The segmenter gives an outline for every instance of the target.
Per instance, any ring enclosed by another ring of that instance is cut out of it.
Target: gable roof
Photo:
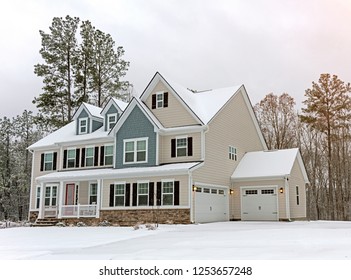
[[[154,126],[156,131],[164,127],[162,125],[159,121],[151,112],[147,106],[137,98],[133,97],[133,98],[128,105],[117,122],[111,130],[110,129],[109,135],[114,133],[119,130],[119,129],[123,124],[126,120],[135,107],[136,105],[140,108],[143,113]]]
[[[73,118],[75,121],[83,110],[84,110],[92,117],[98,119],[102,119],[101,112],[101,108],[95,106],[87,103],[83,102],[74,114],[73,117]]]
[[[125,110],[128,105],[129,104],[125,102],[118,99],[112,97],[107,103],[102,110],[100,109],[101,110],[100,114],[103,115],[104,115],[107,110],[110,106],[111,103],[113,103],[121,113]]]
[[[141,100],[145,102],[148,97],[158,82],[161,81],[172,91],[175,96],[183,105],[200,123],[205,124],[209,123],[212,119],[220,110],[238,91],[242,85],[224,88],[207,90],[205,91],[194,92],[183,86],[169,79],[165,79],[158,71],[152,79],[140,97]]]
[[[287,149],[270,151],[263,151],[249,152],[244,155],[231,177],[233,181],[242,181],[254,179],[273,179],[289,177],[292,171],[295,160],[297,160],[303,176],[305,183],[309,183],[306,171],[302,159],[301,155],[298,148],[291,149]]]

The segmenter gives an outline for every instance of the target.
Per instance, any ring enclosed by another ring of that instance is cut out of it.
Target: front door
[[[76,203],[76,193],[78,189],[77,189],[75,184],[66,184],[66,192],[65,205],[75,205]]]

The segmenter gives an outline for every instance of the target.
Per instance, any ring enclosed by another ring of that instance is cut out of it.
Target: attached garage
[[[275,221],[279,220],[278,209],[278,205],[277,186],[263,186],[261,187],[255,186],[251,187],[241,187],[241,202],[242,208],[241,219],[244,221]]]
[[[195,222],[200,223],[212,222],[221,221],[229,221],[229,208],[228,189],[216,187],[211,187],[207,186],[205,187],[201,186],[197,186],[195,191],[193,191],[194,207],[195,210],[194,217]]]

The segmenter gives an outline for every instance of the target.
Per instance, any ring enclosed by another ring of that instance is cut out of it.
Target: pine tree
[[[34,72],[37,76],[42,77],[44,83],[43,92],[39,97],[34,99],[33,103],[38,107],[40,114],[40,121],[44,122],[48,125],[54,128],[60,127],[71,121],[73,112],[75,108],[73,92],[73,85],[74,81],[73,74],[73,65],[76,54],[77,43],[76,34],[79,22],[79,18],[75,17],[66,16],[66,19],[54,17],[50,29],[50,33],[40,32],[42,43],[42,47],[40,53],[45,63],[35,65]]]
[[[336,185],[335,170],[336,164],[333,160],[336,144],[339,139],[339,134],[342,129],[349,129],[349,125],[351,120],[351,99],[349,95],[351,91],[350,84],[342,81],[335,75],[331,76],[330,74],[321,74],[318,83],[314,82],[312,84],[312,88],[306,90],[305,95],[307,99],[303,102],[307,107],[302,109],[301,121],[304,122],[314,129],[324,134],[325,138],[325,144],[324,146],[327,152],[327,167],[328,172],[327,176],[328,180],[328,206],[331,220],[336,218],[336,198],[335,193]]]
[[[92,78],[89,82],[89,86],[93,94],[91,103],[99,107],[101,107],[108,102],[109,97],[114,97],[126,100],[129,83],[120,79],[125,75],[129,65],[129,62],[127,62],[121,58],[124,53],[123,47],[119,46],[115,52],[115,43],[110,34],[106,34],[99,30],[95,30],[93,38],[93,52],[91,72]]]

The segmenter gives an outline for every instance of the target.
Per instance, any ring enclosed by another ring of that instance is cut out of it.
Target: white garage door
[[[277,221],[279,217],[278,216],[278,207],[277,186],[270,186],[260,187],[254,186],[256,187],[241,187],[241,197],[242,195],[241,204],[242,208],[241,213],[241,219],[245,221]]]
[[[201,223],[202,222],[229,221],[229,209],[228,190],[223,188],[213,187],[197,187],[195,194],[194,192],[195,198],[195,222]]]

